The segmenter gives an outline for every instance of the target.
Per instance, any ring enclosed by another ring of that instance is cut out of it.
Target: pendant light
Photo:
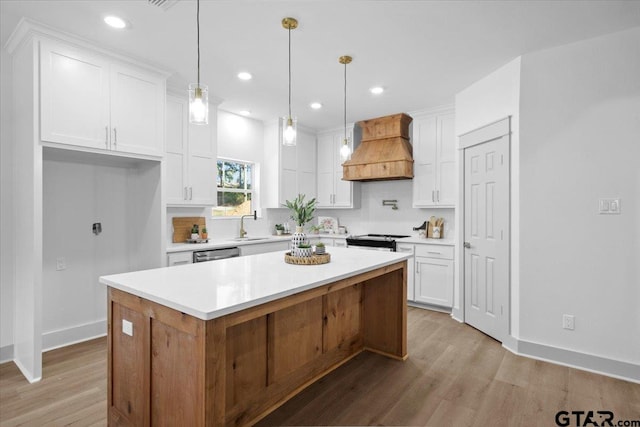
[[[295,146],[297,138],[297,119],[291,116],[291,30],[298,28],[298,22],[295,18],[287,17],[282,20],[282,26],[288,30],[288,56],[289,60],[288,71],[288,116],[281,118],[282,140],[283,145],[288,146]]]
[[[199,21],[200,7],[200,0],[197,0],[197,17],[196,21],[197,27],[197,83],[193,84],[189,84],[189,122],[193,124],[204,125],[208,125],[208,86],[200,83],[200,25]]]
[[[347,126],[347,64],[352,62],[352,56],[341,56],[338,62],[344,65],[344,133],[344,137],[342,145],[340,149],[340,157],[343,162],[349,160],[351,152],[349,145]]]

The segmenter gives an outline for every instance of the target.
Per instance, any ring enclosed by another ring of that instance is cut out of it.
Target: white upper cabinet
[[[164,149],[164,116],[165,80],[162,75],[131,65],[127,65],[86,49],[77,48],[58,42],[43,40],[40,44],[40,93],[41,131],[40,136],[42,141],[96,149],[111,150],[141,155],[162,156]]]
[[[337,131],[325,132],[318,134],[317,157],[317,180],[318,208],[352,208],[357,206],[357,199],[355,196],[359,183],[342,180],[343,172],[342,161],[340,155],[340,149],[343,143],[344,135],[344,130],[335,130]],[[351,127],[348,134],[351,150],[353,153],[353,131]]]
[[[430,207],[454,207],[456,200],[456,191],[455,176],[456,164],[455,131],[455,117],[453,112],[448,110],[440,113],[421,116],[414,116],[413,125],[414,178],[413,183],[413,207],[417,208]]]
[[[166,151],[165,155],[166,167],[166,191],[167,205],[193,205],[216,206],[216,143],[217,115],[215,105],[209,105],[209,125],[193,125],[188,123],[188,99],[169,95],[167,99],[166,110]]]
[[[295,146],[285,146],[281,145],[279,125],[275,122],[265,125],[264,137],[265,145],[265,159],[266,167],[264,192],[265,196],[265,207],[272,208],[282,208],[287,200],[292,200],[299,194],[304,194],[306,201],[316,197],[316,134],[298,128],[297,142]]]

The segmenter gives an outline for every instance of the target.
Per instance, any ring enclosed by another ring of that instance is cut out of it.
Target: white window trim
[[[262,219],[262,214],[260,206],[260,172],[261,168],[259,163],[248,160],[239,159],[224,157],[217,157],[216,162],[216,173],[217,171],[217,161],[240,163],[245,164],[250,164],[252,167],[252,189],[248,190],[243,189],[225,188],[220,189],[216,184],[216,200],[220,191],[229,192],[237,192],[241,193],[250,192],[252,196],[252,208],[257,211],[257,216]],[[221,216],[213,215],[218,206],[211,209],[211,219],[216,220],[236,220],[240,218],[240,216]]]

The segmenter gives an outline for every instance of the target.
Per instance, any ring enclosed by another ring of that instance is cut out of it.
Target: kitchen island
[[[406,310],[407,254],[331,247],[331,262],[323,265],[293,265],[285,263],[283,251],[209,262],[100,277],[100,282],[108,286],[108,425],[148,425],[233,426],[254,424],[307,386],[365,350],[376,352],[400,360],[406,359]]]

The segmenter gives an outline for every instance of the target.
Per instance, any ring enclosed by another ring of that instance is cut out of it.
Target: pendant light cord
[[[344,119],[345,143],[347,140],[347,64],[345,60],[344,69]]]
[[[198,89],[200,86],[200,28],[199,11],[200,9],[199,5],[201,0],[197,0],[197,83]]]
[[[291,119],[291,25],[289,25],[288,30],[288,51],[289,65],[288,63],[289,69],[288,67],[289,88],[288,106],[289,108],[289,119]]]

